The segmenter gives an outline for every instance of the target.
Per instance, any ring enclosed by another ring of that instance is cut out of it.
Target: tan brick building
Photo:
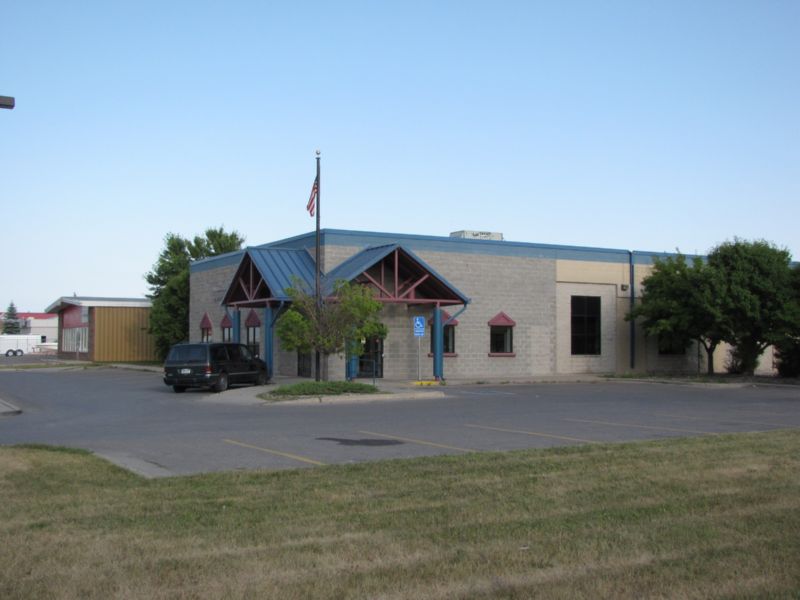
[[[350,368],[355,376],[372,376],[415,379],[419,362],[423,379],[439,374],[452,379],[499,380],[574,373],[687,372],[705,369],[705,355],[693,348],[676,355],[659,354],[657,340],[646,338],[640,328],[624,320],[658,253],[512,242],[499,239],[479,239],[333,230],[321,230],[321,270],[329,279],[339,277],[369,285],[385,304],[382,319],[390,331],[385,341],[365,341],[365,355]],[[237,339],[255,346],[277,374],[313,376],[310,358],[281,350],[270,329],[281,309],[287,305],[283,289],[290,273],[313,283],[315,237],[314,232],[194,263],[191,268],[190,339]],[[348,374],[345,357],[333,356],[323,366],[330,379],[343,379]],[[437,306],[441,311],[442,343],[440,368],[431,342]],[[413,334],[413,317],[424,317],[426,327],[421,341]]]

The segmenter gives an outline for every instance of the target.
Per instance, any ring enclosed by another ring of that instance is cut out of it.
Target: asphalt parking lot
[[[243,388],[216,395],[198,391],[177,395],[164,385],[157,373],[100,368],[60,370],[0,371],[0,397],[22,409],[22,414],[0,418],[0,444],[41,443],[85,448],[145,476],[164,476],[237,469],[282,469],[432,455],[641,440],[792,428],[800,428],[800,387],[778,386],[672,385],[618,381],[587,384],[569,383],[504,386],[447,386],[444,398],[324,404],[259,404],[240,400],[261,390]]]

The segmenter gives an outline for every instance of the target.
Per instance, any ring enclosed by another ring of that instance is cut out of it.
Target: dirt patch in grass
[[[220,597],[331,598],[732,597],[791,597],[800,593],[800,435],[796,430],[651,442],[447,456],[275,472],[236,472],[146,481],[85,453],[14,447],[0,449],[0,598],[175,598]]]

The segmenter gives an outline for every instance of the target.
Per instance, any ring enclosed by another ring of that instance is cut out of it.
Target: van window
[[[194,362],[205,362],[207,354],[206,353],[207,346],[201,345],[182,345],[178,346],[175,346],[171,349],[167,359],[168,361],[189,363]]]
[[[217,346],[211,346],[211,359],[213,362],[226,361],[228,360],[228,355],[225,346],[221,345]]]

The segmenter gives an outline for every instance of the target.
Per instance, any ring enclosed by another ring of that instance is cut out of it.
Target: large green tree
[[[794,325],[784,338],[777,343],[776,347],[778,351],[778,371],[781,376],[788,377],[796,377],[800,376],[800,264],[796,264],[792,270],[793,301],[792,306]]]
[[[20,333],[21,329],[17,308],[12,300],[6,310],[3,319],[3,329],[2,333],[5,334],[16,335]]]
[[[708,266],[716,274],[722,286],[719,293],[723,318],[724,340],[735,347],[736,370],[752,375],[758,363],[758,358],[767,346],[781,343],[792,332],[797,322],[789,252],[762,240],[749,242],[737,239],[717,246],[708,256]]]
[[[692,340],[697,341],[706,350],[708,374],[714,374],[713,353],[725,336],[722,319],[722,309],[719,293],[721,286],[716,273],[699,258],[694,258],[690,264],[682,254],[656,261],[652,273],[642,281],[644,289],[639,303],[626,318],[631,319],[641,319],[641,326],[648,335],[656,336],[661,349],[685,349]]]
[[[154,335],[158,354],[163,360],[172,344],[188,340],[189,332],[189,266],[191,261],[240,250],[244,239],[236,231],[227,232],[221,227],[207,229],[202,236],[196,236],[190,240],[173,233],[166,234],[164,247],[152,269],[144,276],[152,292],[148,295],[153,304],[150,315],[150,332]]]
[[[291,305],[279,318],[276,324],[276,332],[284,349],[303,353],[318,352],[324,356],[345,352],[358,355],[361,347],[359,341],[363,338],[386,337],[387,329],[378,319],[383,305],[374,298],[372,290],[364,286],[343,281],[336,282],[333,295],[317,306],[316,298],[296,280],[287,291],[291,299]],[[319,382],[321,374],[317,373],[316,378]]]

